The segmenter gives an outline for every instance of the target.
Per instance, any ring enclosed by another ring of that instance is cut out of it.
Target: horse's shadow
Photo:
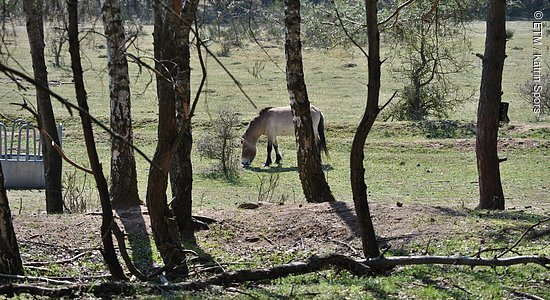
[[[274,165],[276,166],[266,167],[247,167],[246,170],[249,170],[253,172],[260,173],[278,173],[295,172],[299,170],[296,166],[290,167],[285,167],[281,165]],[[323,172],[324,171],[329,171],[333,170],[333,168],[331,164],[325,164],[327,165],[322,165]]]
[[[249,170],[253,172],[260,173],[278,173],[293,172],[297,171],[297,167],[284,167],[280,165],[275,165],[277,166],[267,167],[247,167],[246,170]]]

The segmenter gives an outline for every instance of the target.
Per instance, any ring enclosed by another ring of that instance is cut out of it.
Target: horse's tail
[[[325,135],[324,120],[324,116],[321,112],[320,114],[320,118],[318,126],[319,144],[318,143],[319,151],[323,150],[328,159],[330,157],[329,154],[327,147]]]

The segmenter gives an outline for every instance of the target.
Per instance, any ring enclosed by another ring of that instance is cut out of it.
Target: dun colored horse
[[[276,157],[275,163],[280,164],[282,157],[279,151],[277,139],[279,135],[286,136],[294,134],[293,114],[289,105],[284,107],[270,107],[262,109],[257,117],[251,121],[241,140],[243,146],[241,163],[246,167],[250,166],[256,155],[257,151],[257,142],[261,135],[267,135],[267,158],[264,165],[268,166],[272,163],[271,154],[273,148],[275,149]],[[328,156],[328,151],[326,147],[326,142],[324,132],[324,117],[320,110],[315,107],[311,106],[311,114],[315,138],[318,150],[323,150]]]

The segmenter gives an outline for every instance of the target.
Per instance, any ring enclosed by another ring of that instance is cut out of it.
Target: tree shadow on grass
[[[355,237],[361,237],[361,233],[359,227],[357,217],[354,208],[353,203],[351,203],[340,201],[336,201],[334,202],[329,202],[329,206],[330,205],[334,213],[340,217],[341,219],[352,232]]]
[[[135,207],[120,209],[115,209],[123,226],[123,228],[127,235],[130,250],[131,250],[134,263],[139,270],[146,274],[155,267],[153,257],[152,243],[147,230],[147,226],[142,211],[142,206]]]
[[[502,220],[523,221],[528,222],[535,223],[548,217],[543,215],[527,212],[520,210],[497,210],[493,211],[487,210],[481,210],[466,208],[456,208],[437,206],[432,206],[437,210],[442,213],[449,216],[460,217],[475,217],[487,220]]]
[[[147,274],[158,267],[155,263],[154,258],[153,247],[154,247],[147,224],[144,218],[146,211],[142,211],[143,206],[124,209],[117,209],[116,211],[127,235],[133,262],[142,273]],[[214,270],[221,270],[221,267],[212,256],[202,249],[196,242],[194,237],[188,241],[183,241],[183,248],[194,251],[198,256],[190,259],[193,264],[198,264],[203,268],[208,268]]]
[[[284,167],[281,165],[275,165],[277,166],[269,167],[247,167],[246,170],[249,170],[253,172],[260,173],[280,173],[291,172],[295,172],[298,170],[297,167]]]
[[[273,165],[270,167],[249,167],[245,168],[253,172],[262,173],[280,173],[293,172],[297,172],[298,168],[294,166],[292,167],[286,167],[281,164],[279,165]],[[334,169],[332,165],[330,164],[323,164],[322,167],[323,171],[330,171]]]
[[[532,223],[536,223],[544,219],[548,218],[548,215],[542,215],[534,213],[522,211],[523,210],[511,210],[497,211],[477,210],[473,210],[471,215],[482,219],[491,220],[499,220],[522,221]]]

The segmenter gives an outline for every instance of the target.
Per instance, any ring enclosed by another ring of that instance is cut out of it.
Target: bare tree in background
[[[125,41],[126,41],[120,8],[118,0],[105,0],[102,9],[103,22],[107,39],[108,64],[109,74],[110,100],[110,122],[111,130],[121,136],[126,138],[126,144],[122,139],[113,138],[111,144],[111,175],[110,196],[113,208],[140,206],[137,184],[137,176],[135,159],[133,150],[128,143],[132,143],[133,139],[129,80],[128,63],[125,54]]]
[[[41,129],[49,135],[49,138],[42,134],[44,159],[44,171],[46,186],[46,211],[49,213],[63,213],[62,184],[61,185],[62,168],[62,159],[51,144],[53,142],[59,146],[59,141],[54,114],[48,89],[48,75],[45,62],[44,51],[45,44],[44,42],[43,9],[41,0],[24,0],[23,3],[27,22],[26,27],[30,46],[34,76],[35,80],[41,84],[36,89],[37,106],[39,118],[38,122]]]
[[[18,245],[12,222],[12,219],[6,191],[4,184],[4,177],[1,164],[0,165],[0,254],[0,274],[21,275],[23,274],[23,267]]]
[[[476,150],[480,195],[479,209],[505,209],[505,203],[500,175],[499,160],[497,153],[497,145],[499,114],[499,110],[502,94],[502,76],[505,57],[506,35],[506,0],[489,0],[487,10],[487,24],[485,50],[483,58],[483,64],[477,120]]]
[[[71,57],[71,65],[74,78],[75,90],[78,104],[81,110],[80,114],[86,147],[90,164],[96,183],[101,204],[102,212],[101,237],[103,244],[102,254],[114,280],[120,280],[127,278],[118,260],[114,246],[112,236],[112,224],[114,221],[112,207],[110,202],[107,182],[103,173],[94,139],[94,135],[87,102],[87,93],[84,86],[83,71],[81,63],[80,50],[78,35],[78,0],[68,0],[68,5],[69,25],[68,29],[69,43],[69,49]]]
[[[294,116],[295,125],[294,123],[297,148],[297,152],[298,170],[304,194],[308,202],[324,202],[335,201],[334,197],[326,180],[322,168],[320,153],[316,144],[311,117],[310,104],[308,97],[304,76],[301,50],[300,29],[300,0],[285,0],[285,31],[286,35],[285,50],[287,65],[286,69],[287,85],[291,105]]]

